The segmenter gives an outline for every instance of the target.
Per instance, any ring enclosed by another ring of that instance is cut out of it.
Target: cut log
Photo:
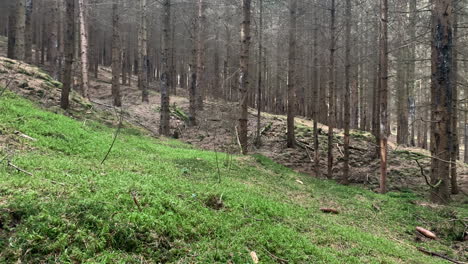
[[[320,208],[321,211],[325,213],[338,214],[339,214],[339,211],[337,209],[331,208]]]
[[[416,227],[416,230],[421,234],[428,238],[433,239],[437,239],[437,236],[432,232],[428,230],[421,227]]]

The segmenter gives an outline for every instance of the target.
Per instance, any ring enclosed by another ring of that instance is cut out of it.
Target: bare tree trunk
[[[296,14],[297,10],[297,0],[290,0],[290,17],[289,40],[289,45],[288,68],[288,94],[287,127],[287,146],[291,148],[295,147],[296,142],[295,135],[295,126],[294,122],[295,120],[296,106],[296,89],[295,85],[297,80],[296,71],[296,48],[297,18]]]
[[[316,11],[315,15],[314,24],[313,50],[314,49],[313,53],[314,63],[313,75],[313,79],[315,83],[315,87],[313,93],[313,116],[314,120],[313,124],[314,144],[314,167],[316,176],[320,178],[320,161],[319,140],[318,121],[320,114],[320,99],[319,95],[321,83],[320,78],[319,66],[318,45],[318,37],[319,31],[318,14]]]
[[[49,63],[52,67],[54,77],[58,77],[61,70],[58,66],[58,35],[61,22],[58,20],[59,16],[57,16],[58,10],[58,5],[60,1],[53,0],[48,9],[50,19],[48,25],[48,31],[43,33],[45,40],[43,46],[47,42],[47,58],[49,59]],[[75,25],[73,29],[75,32]],[[75,41],[75,36],[73,38]],[[74,44],[72,46],[74,49]]]
[[[32,63],[32,46],[33,38],[32,25],[33,5],[33,0],[26,0],[26,8],[25,29],[25,61],[30,64]]]
[[[163,5],[163,12],[162,23],[163,27],[162,38],[162,44],[161,51],[162,49],[161,60],[161,101],[160,124],[160,128],[159,132],[163,135],[168,136],[170,135],[170,100],[169,96],[170,84],[170,69],[168,64],[169,56],[169,46],[170,38],[169,34],[170,28],[170,19],[171,13],[170,0],[164,0]]]
[[[451,144],[450,148],[451,152],[451,159],[450,157],[451,165],[450,179],[451,181],[451,194],[458,194],[459,192],[457,180],[457,165],[456,163],[459,157],[458,119],[458,53],[458,36],[459,38],[458,31],[458,0],[453,0],[453,9],[454,7],[453,16],[453,48],[452,55],[453,53],[452,68],[451,70],[452,74],[452,78],[451,83],[453,87],[452,96],[452,112],[451,114],[452,122],[451,132],[452,130],[451,139]]]
[[[66,27],[64,41],[64,53],[65,61],[63,77],[63,86],[61,96],[61,109],[69,109],[69,96],[71,88],[72,82],[72,72],[74,49],[74,35],[75,27],[74,18],[75,0],[66,0],[65,5],[66,3]]]
[[[16,25],[17,15],[16,8],[17,4],[15,1],[11,1],[10,6],[10,11],[8,19],[8,36],[7,53],[7,57],[11,59],[15,59],[16,57],[15,51],[16,41]]]
[[[409,116],[409,121],[410,125],[409,130],[409,145],[415,146],[415,123],[416,117],[415,94],[415,71],[416,49],[416,44],[414,40],[416,39],[416,35],[417,11],[417,0],[410,0],[409,3],[410,8],[409,23],[409,37],[412,41],[409,45],[408,63],[407,78],[407,86],[406,90],[408,98],[408,103],[407,116]]]
[[[335,4],[335,0],[331,0],[331,6],[330,10],[331,12],[330,35],[330,42],[329,81],[329,95],[328,128],[329,126],[328,135],[328,157],[327,178],[331,179],[333,176],[333,133],[335,122],[335,50],[335,18],[336,8]]]
[[[15,44],[14,48],[15,50],[14,55],[15,53],[15,59],[22,60],[24,60],[25,56],[25,25],[26,15],[25,0],[17,0],[16,11],[16,23],[15,28],[16,26],[15,33],[16,33],[15,40]]]
[[[120,18],[119,9],[118,5],[120,4],[120,0],[113,0],[112,11],[112,93],[114,106],[120,107],[122,104],[121,100],[120,87],[121,62],[121,46],[120,33],[119,35],[120,29]]]
[[[242,6],[243,20],[241,24],[241,35],[240,67],[239,90],[239,100],[240,112],[238,128],[239,138],[243,154],[247,154],[248,148],[248,110],[247,99],[249,88],[249,58],[250,40],[251,8],[251,0],[242,0]]]
[[[79,0],[79,12],[80,34],[81,56],[81,75],[82,79],[81,82],[82,86],[81,89],[83,98],[89,98],[89,83],[88,72],[89,68],[88,59],[88,45],[87,20],[86,15],[87,13],[86,8],[87,4],[86,0]]]
[[[142,102],[149,103],[148,80],[148,65],[147,42],[147,0],[140,0],[140,21],[138,39],[138,46],[139,44],[138,53],[139,57],[138,62],[139,62],[138,73],[138,83],[139,87],[142,92]]]
[[[351,54],[351,0],[346,0],[345,15],[346,22],[345,29],[345,87],[344,110],[345,115],[344,126],[344,148],[343,171],[343,176],[341,180],[342,184],[349,184],[349,155],[350,133],[350,128],[351,118],[350,114],[351,110],[350,103],[350,84]]]
[[[198,0],[198,16],[197,39],[197,67],[196,98],[196,108],[199,110],[203,110],[204,104],[203,102],[206,88],[205,67],[205,25],[205,19],[206,21],[205,13],[206,5],[205,0]]]
[[[452,0],[435,0],[433,8],[433,26],[432,65],[432,85],[431,89],[432,93],[432,100],[431,133],[431,153],[433,157],[431,167],[431,182],[437,187],[431,189],[431,201],[445,203],[450,199],[449,184],[450,164],[452,141],[451,128],[453,104],[453,99],[452,90],[453,90],[451,69],[452,65],[452,8]]]
[[[189,83],[189,89],[188,87],[189,93],[189,126],[195,126],[197,123],[197,92],[198,94],[197,85],[198,80],[197,71],[198,73],[197,64],[197,54],[198,54],[197,50],[196,37],[198,30],[198,23],[193,23],[192,27],[191,36],[191,42],[192,50],[190,58],[191,60],[189,70],[190,74]]]
[[[380,174],[381,172],[380,181],[380,193],[386,193],[387,191],[387,136],[388,114],[387,110],[388,96],[388,0],[381,0],[381,4],[380,41],[380,63],[381,67],[380,72]]]
[[[257,92],[257,123],[256,138],[256,142],[255,142],[257,146],[261,145],[261,137],[260,133],[261,129],[261,118],[262,96],[262,88],[263,82],[262,84],[263,58],[263,51],[262,53],[263,47],[263,0],[259,0],[260,10],[258,38],[259,38],[258,43],[258,69]]]

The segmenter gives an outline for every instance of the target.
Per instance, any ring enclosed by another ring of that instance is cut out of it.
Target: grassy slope
[[[16,129],[38,140],[34,142],[17,136],[9,148],[17,150],[11,162],[33,173],[33,177],[6,168],[4,162],[0,168],[0,263],[11,263],[20,259],[28,263],[43,261],[102,263],[228,263],[250,263],[249,251],[256,251],[262,263],[276,263],[279,257],[293,263],[446,263],[441,260],[423,255],[415,249],[416,245],[438,251],[451,253],[449,240],[455,232],[447,217],[454,208],[430,209],[410,203],[421,198],[412,193],[391,193],[382,196],[359,188],[341,186],[332,182],[313,179],[295,173],[260,156],[243,158],[235,157],[232,166],[226,164],[224,154],[201,151],[175,141],[154,139],[143,135],[134,129],[124,128],[108,160],[103,166],[99,164],[111,142],[114,130],[94,122],[79,122],[64,116],[41,110],[28,101],[8,93],[0,101],[0,131],[9,137]],[[443,239],[418,245],[413,240],[415,225],[436,227]],[[325,215],[317,210],[322,206],[335,206],[343,212],[338,215]],[[207,200],[221,197],[225,207],[216,211],[207,205]],[[6,154],[6,144],[0,140],[0,159]],[[143,208],[140,212],[131,197],[132,191]],[[220,165],[221,183],[218,182],[216,159]],[[458,208],[458,214],[467,217],[467,210]],[[297,183],[296,179],[302,180],[304,185]]]

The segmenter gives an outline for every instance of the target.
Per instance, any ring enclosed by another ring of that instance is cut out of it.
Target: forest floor
[[[352,134],[352,179],[355,186],[342,186],[331,181],[308,176],[314,173],[307,152],[303,148],[289,149],[285,146],[285,116],[262,114],[262,127],[272,126],[263,136],[263,145],[257,149],[251,146],[251,157],[225,154],[239,152],[235,135],[235,104],[209,100],[199,116],[200,126],[193,128],[185,126],[183,112],[187,113],[188,102],[185,97],[172,97],[173,107],[172,126],[181,141],[157,137],[159,113],[159,96],[153,86],[149,104],[140,104],[140,93],[136,87],[123,86],[124,103],[123,112],[110,107],[110,75],[108,69],[102,68],[98,80],[92,80],[92,103],[73,92],[70,111],[63,111],[58,106],[61,85],[39,68],[0,57],[0,84],[11,83],[0,101],[0,262],[38,263],[42,262],[93,263],[248,263],[252,261],[250,254],[255,251],[262,263],[446,263],[443,259],[426,256],[416,248],[424,248],[467,262],[466,220],[468,216],[466,194],[457,195],[449,206],[431,204],[424,198],[427,188],[413,160],[430,154],[422,150],[402,148],[391,144],[389,173],[390,193],[381,195],[361,187],[373,189],[377,186],[378,161],[374,156],[372,135],[354,130]],[[311,142],[311,120],[297,118],[297,135],[302,142]],[[113,139],[121,112],[125,120],[115,145],[107,160],[101,164]],[[416,226],[426,227],[438,235],[438,240],[428,240],[414,231]],[[340,157],[342,136],[340,132],[336,135],[335,156]],[[340,210],[339,215],[328,215],[320,212],[321,206]],[[326,135],[320,135],[321,153],[326,153]],[[248,127],[255,127],[255,117],[252,109]],[[341,161],[337,159],[335,175],[339,176]],[[326,170],[325,155],[321,156],[322,171]],[[460,163],[460,170],[465,177],[466,167]],[[429,159],[421,162],[427,166]]]
[[[189,104],[185,90],[178,89],[179,96],[171,96],[171,102],[173,114],[171,123],[173,132],[180,140],[206,150],[218,151],[237,154],[240,152],[237,140],[236,130],[237,118],[237,104],[220,100],[208,99],[205,103],[204,110],[198,112],[199,125],[195,127],[187,127],[184,117],[188,112]],[[304,146],[293,149],[286,146],[286,116],[262,113],[261,122],[261,128],[265,130],[262,136],[262,144],[258,148],[254,143],[257,114],[255,109],[249,109],[249,118],[248,122],[250,143],[250,152],[264,155],[279,163],[300,172],[317,177],[311,158],[314,154],[313,143],[313,121],[302,117],[296,118],[296,132],[297,138]],[[418,166],[414,160],[418,158],[429,176],[430,153],[426,150],[399,146],[395,142],[389,141],[389,156],[388,177],[390,190],[414,190],[426,192],[428,188]],[[351,165],[350,179],[352,184],[359,184],[375,190],[378,186],[380,169],[380,162],[375,153],[375,139],[371,134],[363,131],[353,130],[351,136],[350,167]],[[141,103],[141,93],[136,86],[136,80],[132,80],[133,86],[122,86],[124,109],[135,124],[140,124],[157,134],[159,123],[160,94],[156,92],[156,87],[151,87],[149,104]],[[98,78],[91,81],[91,97],[96,106],[104,110],[109,110],[112,100],[110,89],[111,74],[110,69],[101,68]],[[334,178],[340,177],[342,169],[343,145],[343,130],[336,129],[335,143],[333,148],[335,158],[334,169]],[[320,132],[320,177],[325,177],[327,172],[327,126],[319,124]],[[454,199],[465,199],[468,192],[468,167],[462,162],[458,162],[459,186],[464,193]],[[176,114],[182,112],[182,116]],[[305,149],[304,145],[310,146]]]

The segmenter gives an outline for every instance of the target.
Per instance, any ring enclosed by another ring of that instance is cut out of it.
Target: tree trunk
[[[458,37],[459,37],[458,32],[458,1],[453,0],[454,11],[453,12],[453,48],[452,55],[453,53],[452,68],[451,70],[453,79],[450,81],[452,85],[452,111],[451,116],[452,120],[451,125],[452,123],[451,132],[452,130],[451,139],[451,144],[450,148],[451,152],[450,164],[451,168],[450,176],[451,184],[451,194],[458,194],[459,192],[457,180],[457,165],[456,163],[459,157],[459,150],[458,127],[458,42],[459,44]]]
[[[249,90],[249,60],[250,38],[251,10],[251,0],[242,0],[242,6],[243,20],[241,24],[241,34],[240,32],[241,40],[240,62],[239,93],[239,101],[240,111],[239,122],[238,127],[239,139],[242,151],[242,154],[247,154],[248,148],[248,111],[247,98]]]
[[[330,43],[329,74],[329,97],[328,120],[328,157],[327,176],[330,180],[333,176],[333,163],[334,159],[333,154],[333,132],[335,124],[335,61],[335,26],[335,15],[336,11],[335,0],[331,0],[331,6],[330,10],[331,14],[330,33]]]
[[[7,53],[7,57],[11,59],[15,59],[16,57],[15,51],[16,41],[16,25],[17,15],[16,8],[17,4],[15,1],[11,1],[10,5],[10,11],[8,19],[8,36]]]
[[[380,29],[381,27],[380,36],[380,63],[381,67],[380,72],[380,174],[381,172],[380,181],[380,193],[387,193],[387,136],[388,114],[387,110],[388,94],[388,24],[388,0],[381,0],[381,20]]]
[[[25,27],[26,13],[25,0],[17,0],[16,11],[16,23],[15,28],[16,37],[15,35],[14,55],[15,55],[14,59],[23,60],[24,60],[25,56]]]
[[[258,36],[258,69],[257,92],[257,120],[256,141],[256,145],[259,146],[261,145],[261,119],[262,97],[262,87],[263,83],[262,83],[263,59],[263,51],[262,53],[263,47],[263,0],[259,0],[259,6],[260,12]]]
[[[24,50],[25,57],[25,61],[30,64],[31,64],[33,60],[32,57],[32,48],[33,38],[32,25],[33,5],[33,0],[26,0],[26,8],[25,29],[25,52]]]
[[[431,183],[438,186],[431,189],[431,199],[435,202],[445,203],[449,201],[450,197],[449,186],[450,164],[452,141],[452,133],[451,128],[453,104],[453,97],[452,93],[453,89],[451,69],[452,65],[452,10],[452,0],[434,0],[433,13],[433,22],[432,69],[432,74],[431,97],[432,101],[431,130],[431,152],[432,156],[431,173]]]
[[[345,87],[344,110],[345,117],[344,124],[344,148],[343,171],[343,176],[341,180],[342,184],[349,184],[349,155],[350,133],[350,128],[351,118],[350,114],[351,110],[350,103],[350,84],[351,54],[351,0],[346,0],[345,15],[346,20],[345,31]]]
[[[87,13],[86,8],[87,4],[86,0],[79,0],[79,12],[80,34],[81,58],[81,76],[82,78],[81,83],[82,87],[81,88],[83,98],[89,98],[89,83],[88,72],[89,68],[88,59],[88,45],[87,20],[86,15]]]
[[[197,67],[196,98],[196,108],[199,110],[203,110],[204,104],[203,102],[206,88],[205,67],[205,25],[205,19],[206,21],[205,13],[206,5],[205,0],[198,0],[198,16],[197,39]]]
[[[318,14],[316,11],[315,15],[314,24],[313,50],[314,49],[313,53],[314,63],[313,74],[313,78],[315,87],[313,91],[313,101],[312,105],[313,109],[313,116],[314,120],[313,124],[314,144],[314,166],[316,177],[320,177],[320,161],[319,140],[318,121],[320,113],[320,101],[321,101],[319,96],[321,80],[320,82],[320,75],[319,68],[320,70],[318,51],[318,37],[319,31]]]
[[[163,27],[162,38],[162,44],[161,51],[162,49],[161,60],[161,101],[160,124],[160,134],[166,136],[170,136],[170,108],[169,110],[170,102],[169,94],[170,86],[170,69],[168,64],[169,56],[169,46],[170,38],[169,34],[170,28],[170,19],[171,13],[170,0],[164,0],[163,5],[163,12],[162,23]]]
[[[138,39],[138,53],[139,57],[138,61],[139,65],[138,70],[138,84],[139,88],[142,92],[142,102],[149,103],[148,80],[148,65],[147,42],[147,0],[140,0],[140,21]]]
[[[74,49],[74,35],[75,27],[74,18],[75,0],[66,0],[65,5],[66,3],[66,27],[64,41],[64,52],[65,62],[63,76],[63,86],[61,96],[61,109],[68,109],[69,105],[69,94],[71,89],[72,83],[72,72]]]
[[[288,89],[287,130],[287,146],[291,148],[295,147],[296,142],[295,137],[295,127],[294,120],[295,122],[296,102],[296,89],[295,85],[297,80],[296,71],[296,48],[297,18],[296,14],[297,10],[297,0],[290,0],[290,17],[289,40],[289,45],[288,68]]]
[[[409,29],[408,31],[410,40],[413,40],[409,45],[407,72],[407,86],[406,90],[408,98],[408,107],[407,111],[406,116],[409,116],[410,131],[409,132],[409,145],[415,146],[415,126],[416,120],[415,83],[415,71],[416,67],[415,63],[416,57],[416,42],[414,41],[416,38],[416,27],[418,15],[417,4],[417,0],[410,0],[409,3],[410,10],[409,21]]]
[[[113,0],[112,9],[112,93],[114,106],[119,107],[122,105],[121,99],[120,88],[121,61],[121,46],[120,33],[119,35],[120,29],[120,16],[119,12],[120,12],[118,7],[120,0]]]

